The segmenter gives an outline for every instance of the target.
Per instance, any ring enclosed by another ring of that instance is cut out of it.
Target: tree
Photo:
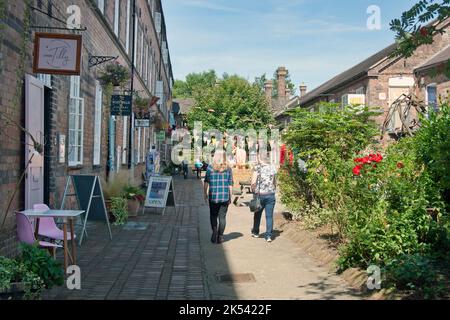
[[[398,45],[398,47],[392,56],[408,58],[413,55],[416,49],[420,46],[426,44],[432,44],[436,35],[445,33],[445,26],[440,26],[450,15],[450,0],[421,0],[409,10],[403,13],[400,19],[393,19],[390,24],[391,30],[395,32]],[[430,23],[433,19],[435,23]]]
[[[176,80],[174,84],[173,92],[174,98],[193,98],[196,91],[209,89],[215,85],[218,78],[214,69],[209,71],[198,73],[191,73],[187,75],[185,81],[180,80]]]
[[[254,85],[256,85],[263,93],[265,90],[265,84],[268,80],[266,74],[262,74],[264,75],[255,78]],[[278,95],[278,87],[277,72],[275,71],[272,80],[273,86],[273,90],[272,97],[277,99]],[[292,91],[290,92],[295,92],[295,85],[292,81],[290,77],[290,76],[289,72],[286,77],[286,87]]]
[[[241,129],[245,130],[251,128],[258,129],[266,127],[274,121],[269,110],[267,101],[263,93],[256,85],[252,85],[246,80],[238,76],[234,75],[221,80],[215,86],[202,90],[196,91],[195,96],[195,104],[193,109],[188,115],[188,123],[190,128],[194,128],[194,122],[201,121],[204,129],[216,129],[224,133],[228,129]]]

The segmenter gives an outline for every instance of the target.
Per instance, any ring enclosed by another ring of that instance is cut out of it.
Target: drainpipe
[[[129,151],[128,158],[128,169],[131,170],[131,179],[135,180],[134,179],[134,137],[134,130],[135,132],[134,123],[133,101],[134,89],[135,66],[136,34],[136,0],[133,0],[132,7],[133,5],[132,16],[132,26],[133,30],[132,43],[132,61],[131,84],[131,89],[130,87],[132,97],[131,108],[132,112],[130,117],[129,134],[129,140],[128,147]]]

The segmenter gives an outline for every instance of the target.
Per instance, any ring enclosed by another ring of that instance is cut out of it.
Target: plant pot
[[[138,216],[138,214],[140,207],[140,202],[136,200],[129,199],[128,202],[128,209],[129,217],[134,217]]]
[[[0,300],[24,300],[25,291],[24,288],[24,284],[20,282],[18,283],[11,283],[11,287],[8,290],[0,291]]]

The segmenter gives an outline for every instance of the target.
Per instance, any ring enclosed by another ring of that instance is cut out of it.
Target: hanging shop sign
[[[151,124],[150,119],[135,119],[135,127],[138,128],[149,128]]]
[[[166,132],[164,131],[160,131],[156,133],[156,140],[159,142],[164,142],[166,138]]]
[[[132,96],[130,95],[113,95],[111,98],[111,115],[114,116],[131,116],[132,114]]]
[[[80,35],[59,34],[47,33],[35,33],[34,51],[33,72],[35,73],[61,75],[80,75],[81,67],[82,41],[82,36]]]

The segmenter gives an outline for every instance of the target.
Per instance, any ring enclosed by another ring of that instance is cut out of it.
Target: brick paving
[[[202,261],[199,234],[199,223],[198,206],[203,204],[202,192],[200,182],[195,180],[183,180],[175,178],[175,193],[177,208],[167,208],[164,216],[153,210],[147,210],[146,214],[129,220],[147,225],[146,230],[129,230],[123,227],[113,227],[113,241],[109,241],[106,225],[101,223],[92,223],[88,229],[89,237],[78,250],[78,264],[81,269],[82,277],[82,290],[71,291],[63,287],[55,289],[45,293],[44,299],[73,300],[200,300],[208,298],[202,267]],[[191,184],[198,184],[198,188],[193,188]]]

